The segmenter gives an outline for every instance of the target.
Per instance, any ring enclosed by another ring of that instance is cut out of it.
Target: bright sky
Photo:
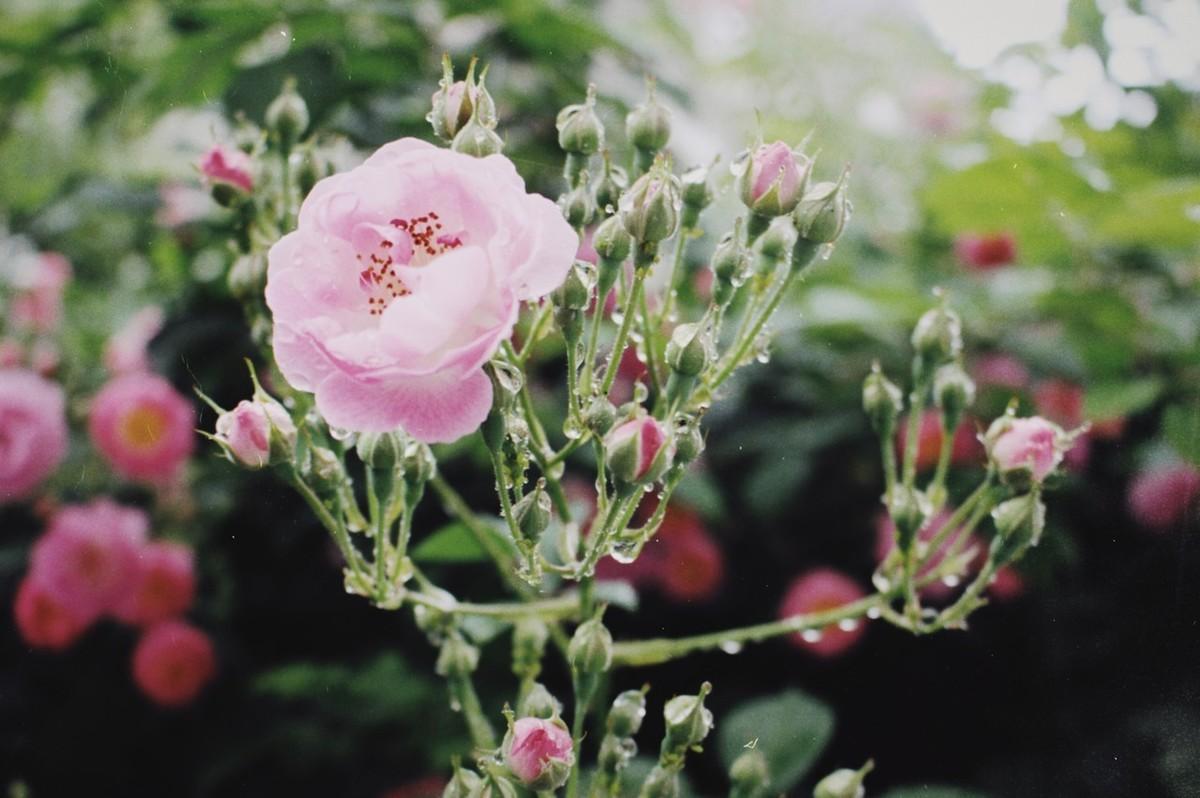
[[[981,68],[991,64],[1002,51],[1013,45],[1027,43],[1049,43],[1057,40],[1066,25],[1068,0],[917,0],[917,4],[933,32],[961,65],[972,68]]]

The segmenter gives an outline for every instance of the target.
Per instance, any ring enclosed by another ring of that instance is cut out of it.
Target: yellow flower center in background
[[[131,447],[137,449],[150,449],[160,443],[166,433],[167,425],[167,420],[163,412],[157,408],[144,406],[135,408],[125,415],[120,424],[120,434],[123,441]]]

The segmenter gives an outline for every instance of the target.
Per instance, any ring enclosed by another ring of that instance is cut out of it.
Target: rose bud
[[[532,543],[537,542],[551,521],[551,500],[545,489],[545,480],[539,480],[533,491],[525,495],[513,508],[513,516],[517,526],[525,540]]]
[[[629,185],[628,178],[624,169],[618,166],[612,166],[610,154],[606,149],[603,154],[604,168],[602,175],[595,183],[593,191],[596,205],[600,212],[606,215],[611,214],[615,211],[621,194]]]
[[[936,405],[941,409],[943,417],[943,427],[947,432],[957,429],[964,411],[974,402],[976,391],[975,383],[958,363],[949,363],[938,368],[935,373],[933,394]]]
[[[806,194],[795,210],[793,220],[799,234],[804,240],[814,243],[834,243],[840,236],[854,208],[846,197],[846,171],[838,182],[820,182],[813,186]]]
[[[255,469],[262,468],[273,460],[290,458],[295,445],[297,430],[290,416],[282,406],[272,400],[243,400],[231,411],[221,414],[216,421],[216,439],[238,461],[248,468]]]
[[[864,766],[857,771],[845,768],[837,770],[822,779],[816,786],[813,794],[815,798],[863,798],[865,791],[862,785],[864,778],[874,767],[874,762],[869,760]]]
[[[296,91],[295,80],[288,79],[281,92],[269,105],[265,114],[265,121],[268,129],[276,136],[283,151],[287,152],[299,139],[308,127],[310,119],[309,111],[304,100]]]
[[[229,149],[215,144],[202,158],[198,165],[202,178],[209,186],[214,199],[222,206],[229,206],[239,197],[250,193],[254,190],[253,161],[248,154],[238,149]]]
[[[761,144],[751,152],[747,152],[734,166],[737,176],[737,187],[742,203],[756,215],[766,217],[776,217],[788,214],[795,210],[803,197],[812,164],[811,159],[795,151],[783,141],[776,141],[770,144]]]
[[[992,510],[992,516],[997,532],[991,543],[992,557],[997,567],[1002,567],[1020,558],[1029,547],[1037,545],[1045,527],[1045,506],[1036,491],[1004,502]]]
[[[658,479],[673,461],[675,444],[667,429],[658,421],[652,417],[644,415],[620,425],[609,432],[604,441],[607,454],[607,465],[615,480],[631,485],[651,483]]]
[[[871,423],[873,430],[882,438],[890,438],[895,427],[895,423],[904,403],[901,390],[884,375],[877,361],[863,384],[863,407]]]
[[[519,708],[522,716],[549,719],[560,716],[562,708],[561,704],[541,682],[534,682],[531,687],[521,700]]]
[[[667,170],[664,165],[659,164],[641,177],[622,196],[619,203],[619,214],[625,228],[638,243],[656,243],[672,236],[679,225],[680,193],[679,180]]]
[[[1041,417],[1015,418],[1007,415],[995,420],[984,437],[990,457],[1003,476],[1025,474],[1035,482],[1040,482],[1061,463],[1065,452],[1073,443],[1076,434],[1065,433],[1059,426]]]
[[[933,367],[955,359],[961,354],[962,348],[961,320],[956,313],[943,305],[939,305],[922,315],[915,326],[911,341],[915,350],[927,367]]]
[[[645,693],[640,690],[629,690],[621,693],[614,699],[606,722],[606,726],[609,733],[620,738],[625,738],[635,736],[642,725],[646,712],[646,706]]]
[[[589,84],[586,99],[584,103],[567,106],[558,113],[556,120],[559,146],[564,152],[587,156],[595,153],[604,147],[605,134],[604,127],[595,112],[596,89],[594,84]]]
[[[712,689],[711,683],[703,682],[697,695],[676,696],[667,702],[664,707],[665,733],[663,743],[663,752],[670,751],[681,753],[699,744],[707,737],[713,726],[713,714],[704,704],[705,699]]]
[[[657,101],[654,83],[647,85],[647,99],[630,111],[626,118],[626,128],[628,140],[635,148],[644,152],[654,153],[662,149],[669,141],[671,130],[670,111]]]
[[[561,721],[528,717],[517,720],[512,727],[509,743],[505,752],[505,761],[511,771],[520,781],[533,790],[554,790],[565,784],[574,761],[573,744],[570,733]]]
[[[765,756],[760,749],[748,749],[738,756],[730,766],[729,776],[731,784],[730,798],[759,798],[764,795],[769,784],[769,770]]]

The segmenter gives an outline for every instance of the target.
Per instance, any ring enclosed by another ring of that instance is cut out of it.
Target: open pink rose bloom
[[[562,282],[578,248],[578,238],[551,200],[527,192],[511,161],[499,155],[476,159],[411,138],[384,145],[358,168],[319,181],[301,207],[298,226],[270,249],[266,300],[274,318],[274,352],[282,373],[295,388],[315,393],[317,407],[331,425],[355,431],[386,431],[400,427],[424,442],[448,442],[474,431],[489,413],[493,390],[482,366],[512,331],[521,301],[542,297]]]

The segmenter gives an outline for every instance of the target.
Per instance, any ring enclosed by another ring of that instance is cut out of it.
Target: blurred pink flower
[[[30,371],[22,369],[2,369],[0,373],[0,503],[25,498],[57,467],[66,454],[68,441],[64,394],[59,386]]]
[[[445,778],[438,776],[428,776],[389,790],[383,794],[380,798],[441,798],[447,782]]]
[[[928,410],[922,416],[919,427],[916,465],[918,472],[933,468],[937,463],[943,436],[939,411]],[[951,449],[951,465],[971,465],[982,462],[984,451],[976,436],[973,419],[965,417],[955,431],[953,445]],[[897,422],[895,446],[898,458],[902,459],[906,444],[908,426],[907,417],[901,417]]]
[[[144,512],[138,509],[121,506],[107,499],[98,499],[87,504],[63,506],[53,515],[46,531],[33,547],[30,558],[29,576],[47,590],[77,617],[91,619],[114,610],[134,584],[139,572],[138,558],[147,536],[148,520]]]
[[[150,370],[148,355],[148,345],[163,328],[164,314],[159,306],[148,306],[138,311],[107,341],[104,352],[104,362],[107,369],[114,374]]]
[[[283,237],[270,251],[266,297],[275,321],[273,347],[280,369],[294,388],[315,393],[317,407],[331,425],[359,431],[384,431],[400,426],[424,442],[452,441],[475,430],[490,411],[493,389],[481,366],[511,333],[520,302],[544,296],[562,282],[580,243],[553,201],[527,193],[511,162],[500,154],[478,159],[409,138],[387,144],[354,170],[320,180],[302,205],[297,230]]]
[[[988,595],[1000,602],[1013,600],[1021,596],[1025,590],[1025,580],[1018,571],[1011,566],[1005,566],[998,570],[987,590]]]
[[[7,339],[0,339],[0,369],[10,369],[21,365],[24,358],[24,354],[22,346],[14,340],[5,338]]]
[[[118,473],[127,478],[155,484],[165,484],[175,480],[194,447],[194,412],[191,403],[176,391],[167,380],[155,374],[134,372],[114,378],[105,385],[93,400],[89,417],[89,431],[94,444]]]
[[[1041,417],[1034,417],[1013,419],[1008,429],[997,436],[992,445],[992,455],[1001,471],[1010,471],[1025,468],[1030,471],[1034,480],[1040,482],[1061,462],[1062,456],[1058,443],[1058,430],[1052,423]]]
[[[679,504],[669,505],[657,534],[646,545],[637,560],[628,564],[620,563],[610,557],[603,558],[597,565],[597,579],[627,581],[636,586],[658,588],[667,599],[681,603],[706,601],[715,595],[724,579],[725,563],[722,551],[699,515]],[[657,504],[651,496],[637,511],[642,523],[648,519]]]
[[[16,595],[13,609],[16,626],[23,640],[31,647],[59,651],[69,648],[90,625],[92,618],[74,611],[70,605],[60,600],[46,586],[27,576],[21,582]]]
[[[114,616],[130,625],[147,626],[182,615],[191,607],[195,592],[194,558],[192,549],[185,544],[168,541],[153,541],[140,548],[135,575],[114,608]]]
[[[206,217],[215,206],[209,193],[193,186],[179,182],[163,184],[159,189],[160,206],[154,219],[161,226],[171,228],[178,227]]]
[[[954,246],[956,256],[964,265],[979,270],[990,270],[1013,262],[1016,258],[1016,244],[1013,235],[1007,232],[986,234],[964,234],[957,237]]]
[[[833,609],[862,598],[866,595],[856,582],[839,571],[829,568],[821,567],[810,570],[794,579],[788,588],[780,605],[779,615],[781,619]],[[856,644],[866,630],[860,621],[848,627],[833,625],[808,633],[796,633],[789,639],[796,645],[822,658],[831,658],[839,656]]]
[[[227,184],[247,193],[252,191],[254,186],[253,171],[253,162],[248,154],[237,148],[228,148],[215,144],[201,159],[198,165],[202,176],[210,184]]]
[[[1018,359],[1008,354],[996,353],[979,357],[976,361],[972,373],[977,385],[981,389],[992,387],[1014,391],[1020,391],[1028,385],[1030,378],[1029,369]]]
[[[1195,508],[1200,494],[1200,470],[1188,464],[1176,463],[1156,467],[1140,472],[1129,485],[1127,500],[1130,514],[1144,528],[1158,532],[1166,531],[1185,520],[1189,511]]]
[[[134,651],[132,666],[134,680],[143,693],[161,706],[172,708],[189,704],[216,673],[216,659],[212,643],[205,633],[179,620],[168,620],[153,626],[143,634]]]
[[[876,561],[881,563],[895,547],[895,526],[885,512],[878,517],[876,523],[876,538],[875,553]],[[918,540],[928,542],[941,530],[952,514],[952,510],[946,508],[932,518],[918,534]],[[957,589],[938,579],[925,586],[920,592],[922,597],[937,601],[943,601],[955,593]],[[925,567],[918,573],[918,577],[926,576],[943,563],[951,542],[958,536],[956,532],[948,536],[934,553]],[[966,573],[961,575],[964,580],[974,576],[981,564],[979,555],[986,551],[986,544],[975,534],[971,534],[966,542],[963,551],[975,546],[978,554],[968,566]]]
[[[530,784],[538,779],[551,761],[568,762],[571,756],[573,747],[571,735],[560,722],[534,717],[525,717],[517,720],[513,725],[511,741],[505,755],[505,760],[513,774],[525,784]]]
[[[57,328],[62,314],[62,294],[72,275],[71,265],[62,254],[51,252],[40,253],[35,266],[13,296],[8,310],[10,323],[17,329],[49,332]]]

